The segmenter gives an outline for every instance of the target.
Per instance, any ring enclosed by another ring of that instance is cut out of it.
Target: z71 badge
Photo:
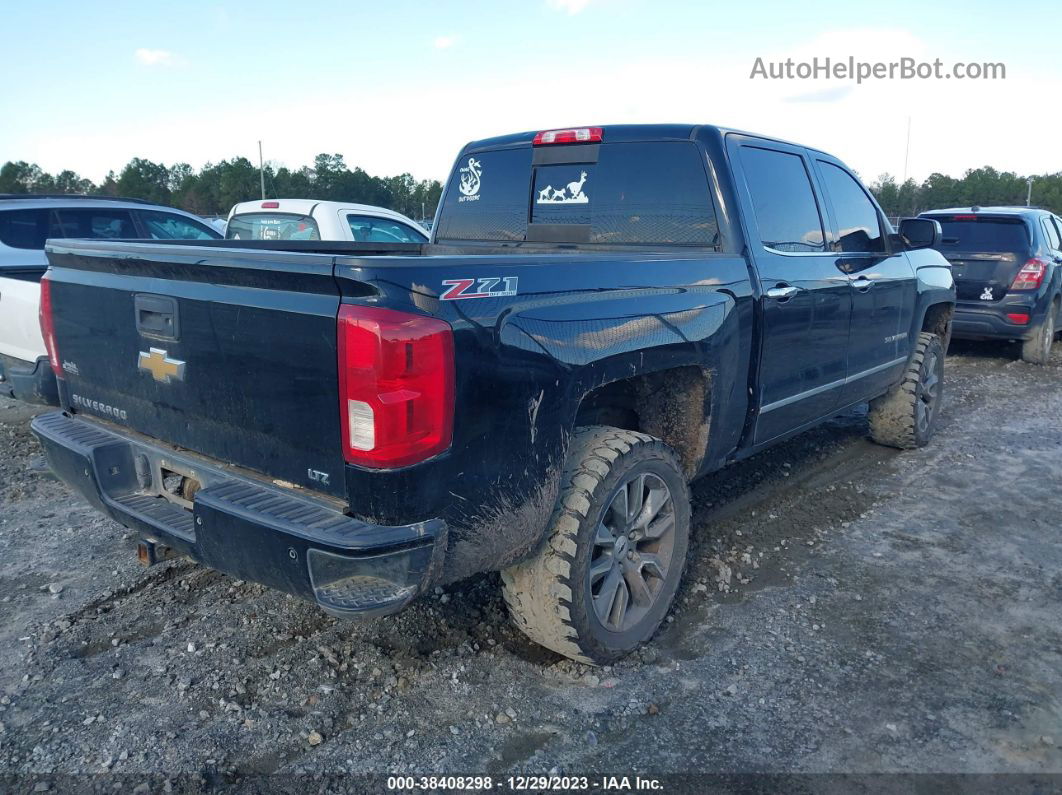
[[[442,285],[446,288],[440,296],[440,300],[454,300],[478,298],[491,298],[511,296],[517,295],[518,277],[489,277],[476,279],[470,278],[443,280]]]

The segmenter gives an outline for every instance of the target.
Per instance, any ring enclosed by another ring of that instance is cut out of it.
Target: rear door
[[[1048,249],[1046,256],[1056,264],[1062,261],[1062,234],[1059,230],[1055,219],[1051,216],[1043,215],[1040,220],[1042,228],[1044,232],[1044,238]]]
[[[848,275],[840,268],[838,256],[827,248],[823,209],[813,181],[808,155],[802,148],[731,134],[727,139],[729,156],[738,176],[738,191],[751,251],[760,282],[763,325],[759,373],[759,411],[754,438],[757,445],[827,415],[838,407],[847,374],[847,354],[852,298]]]
[[[58,241],[48,254],[53,267],[49,276],[57,345],[65,383],[64,404],[75,412],[121,425],[162,441],[301,486],[340,496],[344,495],[337,376],[336,322],[339,300],[331,256],[260,251],[249,252],[143,243],[107,244],[78,243],[67,249]]]
[[[837,160],[819,154],[815,160],[815,167],[823,187],[832,228],[832,247],[836,253],[837,269],[848,275],[852,298],[852,323],[848,346],[847,382],[841,400],[841,404],[849,404],[880,394],[896,381],[908,358],[912,342],[909,338],[916,298],[915,272],[905,253],[891,251],[882,214],[866,190],[851,172]]]
[[[1002,300],[1018,272],[1033,252],[1032,229],[1021,216],[977,214],[927,215],[941,222],[942,232],[941,252],[951,263],[959,301],[992,303]]]

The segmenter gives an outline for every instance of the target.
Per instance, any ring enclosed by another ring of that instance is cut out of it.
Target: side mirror
[[[902,218],[899,223],[899,234],[908,250],[912,250],[928,248],[935,248],[940,245],[942,237],[942,230],[939,222],[933,219],[915,217],[915,218]]]

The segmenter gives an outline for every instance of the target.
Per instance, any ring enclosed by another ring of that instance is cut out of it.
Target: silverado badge
[[[170,358],[165,350],[150,347],[149,352],[139,352],[138,363],[138,369],[150,373],[157,382],[167,383],[176,380],[183,381],[184,377],[185,362]]]

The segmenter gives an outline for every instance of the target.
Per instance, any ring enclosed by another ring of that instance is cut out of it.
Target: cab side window
[[[838,227],[838,245],[841,252],[880,253],[885,251],[885,241],[877,209],[860,184],[845,170],[831,163],[819,160],[818,165],[835,214]]]
[[[808,173],[802,157],[798,155],[759,147],[741,146],[741,160],[762,244],[767,248],[786,253],[825,252],[825,241],[821,217]]]
[[[407,225],[394,220],[372,216],[346,215],[355,242],[407,243],[421,243],[426,242],[427,238],[425,234],[414,230]]]

